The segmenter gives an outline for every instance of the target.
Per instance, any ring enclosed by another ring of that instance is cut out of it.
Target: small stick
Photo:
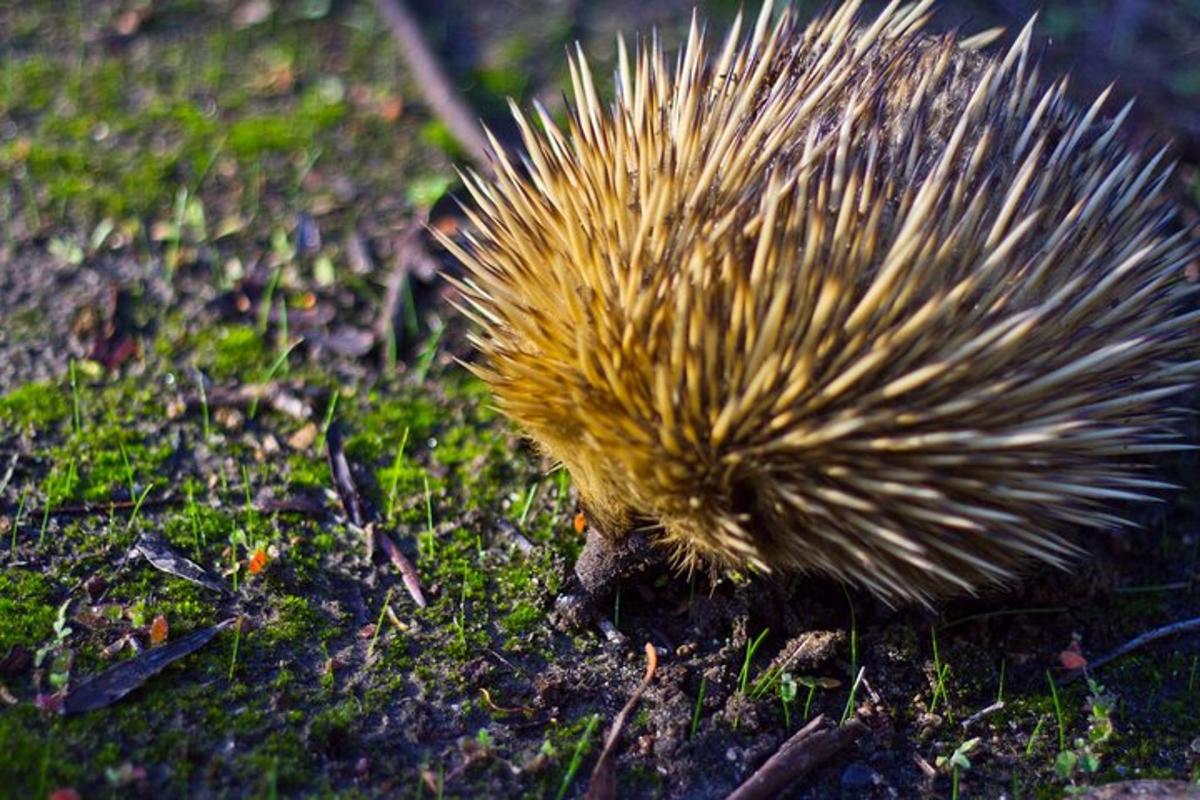
[[[388,365],[389,350],[399,347],[395,322],[400,311],[405,286],[415,271],[412,267],[423,258],[430,258],[424,251],[424,242],[421,237],[428,220],[428,210],[418,213],[416,219],[408,225],[399,237],[397,251],[393,260],[394,265],[387,279],[384,298],[373,328],[377,340],[384,343],[381,354],[385,364]]]
[[[649,685],[654,676],[657,666],[657,654],[653,645],[647,641],[645,648],[647,659],[646,671],[642,680],[619,713],[615,717],[606,738],[604,747],[593,770],[585,796],[585,800],[611,800],[616,797],[616,779],[611,759],[627,717]]]
[[[779,796],[784,789],[793,784],[811,770],[852,744],[868,730],[868,726],[859,719],[852,719],[837,727],[822,729],[828,720],[821,713],[784,743],[774,754],[725,800],[765,800]]]
[[[524,555],[528,555],[534,551],[535,547],[531,541],[521,533],[521,532],[513,523],[506,519],[502,518],[496,521],[496,529],[510,539],[519,551]]]
[[[196,396],[186,398],[187,409],[228,406],[247,406],[264,401],[273,409],[287,416],[301,421],[310,419],[313,415],[311,407],[307,402],[289,391],[286,387],[274,382],[250,384],[233,387],[215,387],[206,393],[201,392]]]
[[[478,116],[463,99],[425,39],[419,25],[404,0],[375,0],[375,5],[380,15],[390,28],[399,45],[399,50],[413,74],[415,83],[420,89],[431,111],[444,122],[477,167],[490,172],[491,155]]]
[[[1005,708],[1005,703],[1002,701],[997,701],[973,714],[961,722],[961,728],[965,731],[971,726],[986,716],[999,711]]]
[[[1179,634],[1200,631],[1200,617],[1197,617],[1163,626],[1144,633],[1134,638],[1112,651],[1094,659],[1090,659],[1088,665],[1083,669],[1072,672],[1065,677],[1066,682],[1075,680],[1089,669],[1094,670],[1156,640]]]
[[[164,497],[145,500],[139,504],[137,500],[125,500],[89,503],[85,504],[55,507],[51,508],[47,514],[51,517],[63,517],[110,515],[114,513],[143,509],[160,508],[176,505],[182,501],[177,497]],[[35,516],[39,514],[46,513],[44,508],[31,508],[26,510],[26,516]],[[7,513],[9,507],[5,507],[3,512]]]
[[[19,457],[19,453],[13,453],[10,460],[8,467],[0,481],[0,493],[2,493],[7,487],[15,471]]]
[[[423,609],[427,606],[416,569],[409,559],[400,551],[398,547],[386,533],[377,530],[373,532],[375,539],[401,574],[402,581],[407,591],[417,605]]]

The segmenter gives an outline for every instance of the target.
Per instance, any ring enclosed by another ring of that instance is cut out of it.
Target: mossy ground
[[[606,726],[641,677],[641,641],[660,646],[659,675],[626,728],[617,769],[628,796],[721,797],[814,712],[841,718],[857,668],[867,676],[855,699],[878,707],[891,725],[814,775],[799,796],[950,795],[952,770],[935,766],[971,737],[982,738],[957,778],[961,796],[1057,797],[1074,787],[1137,776],[1200,777],[1200,650],[1195,636],[1157,644],[1100,670],[1104,697],[1081,682],[1062,686],[1057,657],[1077,634],[1091,656],[1153,626],[1198,614],[1195,461],[1167,465],[1183,489],[1142,534],[1101,542],[1078,576],[1036,575],[1021,592],[947,605],[936,617],[891,609],[817,579],[771,588],[741,579],[659,577],[622,588],[611,615],[631,647],[613,647],[596,631],[562,632],[549,615],[580,546],[568,476],[545,468],[490,406],[486,388],[456,365],[465,326],[446,310],[438,283],[410,281],[395,329],[367,355],[337,350],[335,333],[371,331],[406,225],[437,199],[452,173],[444,130],[427,116],[369,2],[286,2],[257,22],[249,14],[264,3],[26,3],[0,8],[0,559],[0,670],[0,796],[41,797],[68,785],[88,796],[137,788],[154,796],[579,796]],[[500,95],[558,87],[560,44],[582,35],[605,58],[608,26],[643,27],[656,20],[676,39],[687,17],[683,4],[616,4],[512,18],[490,8],[473,17],[453,4],[441,19],[474,20],[462,30],[432,26],[478,103],[490,115]],[[247,620],[107,709],[63,718],[35,702],[129,657],[160,615],[172,640],[238,614]],[[345,523],[321,443],[329,419],[341,428],[358,483],[419,573],[430,605],[417,609],[387,561],[366,557],[362,534]],[[238,589],[228,597],[156,570],[129,549],[147,531]],[[208,393],[271,381],[283,383],[313,410],[306,421],[271,408],[209,403]],[[762,692],[753,688],[789,639],[826,630],[834,643]],[[86,358],[110,318],[141,348],[109,369]],[[1060,8],[1045,23],[1067,38],[1087,25]],[[1170,78],[1176,98],[1196,90],[1186,70]],[[962,729],[963,721],[1000,698],[1005,706]],[[307,511],[269,511],[269,501],[300,500]],[[474,35],[481,46],[467,58],[455,43]],[[269,563],[251,573],[249,558],[261,548]],[[115,311],[104,298],[114,285],[123,295]]]

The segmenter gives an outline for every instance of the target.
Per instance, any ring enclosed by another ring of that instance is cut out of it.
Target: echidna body
[[[768,7],[744,39],[737,23],[720,49],[711,52],[696,24],[673,69],[657,42],[630,55],[621,43],[614,104],[603,106],[581,53],[571,63],[575,103],[565,132],[539,107],[536,127],[515,109],[528,158],[520,168],[498,154],[495,179],[467,178],[475,203],[468,245],[452,247],[470,271],[460,287],[481,330],[482,374],[503,410],[570,472],[593,521],[612,537],[647,519],[681,564],[773,570],[817,570],[866,587],[889,600],[920,600],[1008,580],[1031,562],[1067,563],[1074,549],[1061,535],[1070,528],[1119,525],[1112,502],[1153,496],[1163,486],[1144,470],[1150,454],[1179,447],[1170,401],[1200,376],[1188,339],[1197,316],[1186,304],[1183,266],[1196,252],[1183,233],[1170,233],[1163,156],[1133,153],[1117,135],[1128,106],[1110,120],[1101,115],[1104,97],[1082,110],[1065,100],[1065,78],[1043,87],[1029,53],[1030,27],[1001,56],[982,55],[977,41],[922,35],[929,2],[890,7],[871,23],[858,23],[853,2],[803,28],[787,10],[775,19]]]

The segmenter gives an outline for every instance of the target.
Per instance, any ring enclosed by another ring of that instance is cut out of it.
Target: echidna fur
[[[603,104],[581,51],[570,62],[575,101],[563,131],[539,105],[534,122],[514,106],[525,149],[524,165],[514,165],[497,145],[495,178],[467,175],[473,229],[464,245],[445,240],[469,272],[459,284],[483,359],[472,367],[489,383],[500,408],[572,476],[593,522],[614,538],[646,518],[680,565],[822,571],[893,601],[922,600],[1010,580],[1032,562],[1067,565],[1076,550],[1062,535],[1073,528],[1129,524],[1114,513],[1114,502],[1151,498],[1167,487],[1145,469],[1153,454],[1181,448],[1173,399],[1197,383],[1200,367],[1190,341],[1197,318],[1182,269],[1198,250],[1185,231],[1172,232],[1165,155],[1132,151],[1119,132],[1130,106],[1104,117],[1107,90],[1087,109],[1068,102],[1065,78],[1044,84],[1030,49],[1032,21],[1004,54],[984,54],[984,40],[922,34],[932,3],[894,4],[866,23],[851,1],[804,27],[790,10],[764,10],[746,37],[740,19],[715,51],[695,21],[681,54],[672,60],[656,40],[631,52],[620,41],[615,102]]]

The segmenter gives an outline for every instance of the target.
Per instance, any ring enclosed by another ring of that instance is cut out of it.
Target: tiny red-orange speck
[[[253,574],[258,574],[265,568],[269,560],[267,553],[264,549],[259,548],[255,551],[250,560],[248,566],[249,571]]]

